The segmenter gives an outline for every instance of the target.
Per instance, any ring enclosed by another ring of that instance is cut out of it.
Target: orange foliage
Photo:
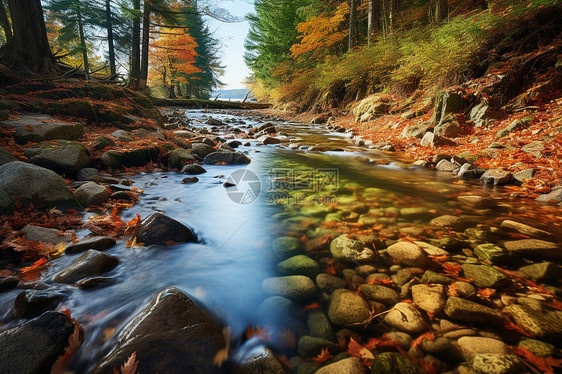
[[[290,49],[293,57],[295,58],[305,53],[314,52],[314,55],[325,55],[336,47],[335,46],[347,37],[348,32],[346,28],[341,26],[344,22],[349,11],[349,6],[348,2],[342,2],[333,13],[326,11],[319,15],[309,18],[308,20],[297,25],[297,31],[301,34],[297,37],[301,40],[299,44],[294,44]]]
[[[524,358],[528,362],[537,368],[541,372],[547,374],[554,374],[555,372],[554,368],[562,368],[562,359],[555,359],[552,357],[539,357],[535,355],[531,352],[524,348],[520,347],[511,347],[511,350],[516,354]]]
[[[328,349],[327,348],[323,348],[321,351],[321,353],[317,355],[318,356],[312,358],[313,361],[319,364],[325,362],[334,356],[330,354]]]

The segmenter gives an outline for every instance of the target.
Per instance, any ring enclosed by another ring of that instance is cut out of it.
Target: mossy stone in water
[[[275,254],[277,258],[284,259],[297,255],[301,252],[301,245],[298,239],[293,237],[281,237],[274,240],[273,245],[273,249]]]
[[[313,278],[318,274],[319,270],[319,264],[314,260],[307,256],[303,255],[298,255],[289,258],[279,263],[277,267],[280,272],[287,275],[305,275],[311,278]]]
[[[547,357],[557,353],[558,349],[553,345],[539,340],[531,339],[524,339],[519,342],[518,347],[526,349],[531,352],[535,355],[541,357]]]
[[[371,366],[370,374],[427,374],[427,372],[420,366],[401,355],[401,354],[393,352],[384,352],[376,356]]]
[[[479,245],[474,249],[474,253],[480,260],[484,261],[486,260],[492,263],[499,263],[504,262],[510,257],[507,250],[494,244],[489,243]]]

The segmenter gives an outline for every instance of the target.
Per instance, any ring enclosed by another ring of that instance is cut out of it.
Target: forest
[[[86,79],[95,78],[115,83],[127,84],[132,89],[146,92],[149,86],[156,97],[208,98],[211,92],[220,85],[221,66],[218,40],[213,37],[204,19],[204,13],[219,17],[189,1],[142,1],[100,0],[93,1],[71,0],[49,0],[45,1],[17,1],[0,3],[2,60],[8,62],[7,66],[20,71],[30,71],[34,73],[49,73],[69,76],[80,74]]]

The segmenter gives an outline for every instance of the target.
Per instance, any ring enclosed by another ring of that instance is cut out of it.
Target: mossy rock
[[[392,352],[385,352],[375,356],[375,357],[370,368],[370,374],[427,374],[427,371],[417,364],[398,353]]]
[[[134,101],[143,107],[149,109],[153,109],[154,107],[152,101],[147,96],[143,94],[138,92],[134,92]]]
[[[84,89],[89,97],[99,100],[113,100],[115,97],[112,90],[109,86],[103,85],[84,85]]]
[[[110,146],[114,146],[115,142],[110,138],[105,136],[100,136],[93,141],[92,145],[94,150],[100,150]]]
[[[159,147],[147,147],[124,152],[112,151],[108,151],[103,154],[100,159],[103,165],[106,167],[114,169],[121,169],[125,167],[134,167],[143,166],[152,161],[156,161],[160,152]]]

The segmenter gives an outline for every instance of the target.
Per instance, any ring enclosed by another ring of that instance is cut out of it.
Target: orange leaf
[[[266,342],[270,342],[271,340],[271,335],[272,333],[267,331],[268,326],[266,325],[262,330],[258,324],[255,329],[250,325],[246,333],[246,338],[249,339],[253,337],[255,337],[259,340],[265,341]]]
[[[313,309],[317,309],[321,308],[321,306],[318,302],[314,302],[314,303],[309,304],[304,307],[304,309],[305,311]]]
[[[138,361],[137,360],[136,355],[136,351],[131,354],[131,355],[120,368],[120,370],[113,368],[113,373],[116,374],[137,374]]]
[[[562,368],[562,359],[555,359],[552,357],[538,357],[531,352],[524,348],[520,347],[511,347],[511,350],[516,354],[522,357],[527,361],[538,369],[543,373],[548,374],[555,374],[554,368]]]
[[[480,295],[489,301],[491,296],[496,293],[497,290],[495,289],[490,288],[486,288],[484,289],[480,289],[478,292]]]
[[[458,276],[461,270],[462,269],[460,264],[443,263],[442,265],[445,272],[453,275]]]
[[[327,348],[323,348],[321,351],[321,353],[317,355],[318,356],[312,358],[313,361],[319,364],[325,362],[334,356],[330,354],[328,349]]]

